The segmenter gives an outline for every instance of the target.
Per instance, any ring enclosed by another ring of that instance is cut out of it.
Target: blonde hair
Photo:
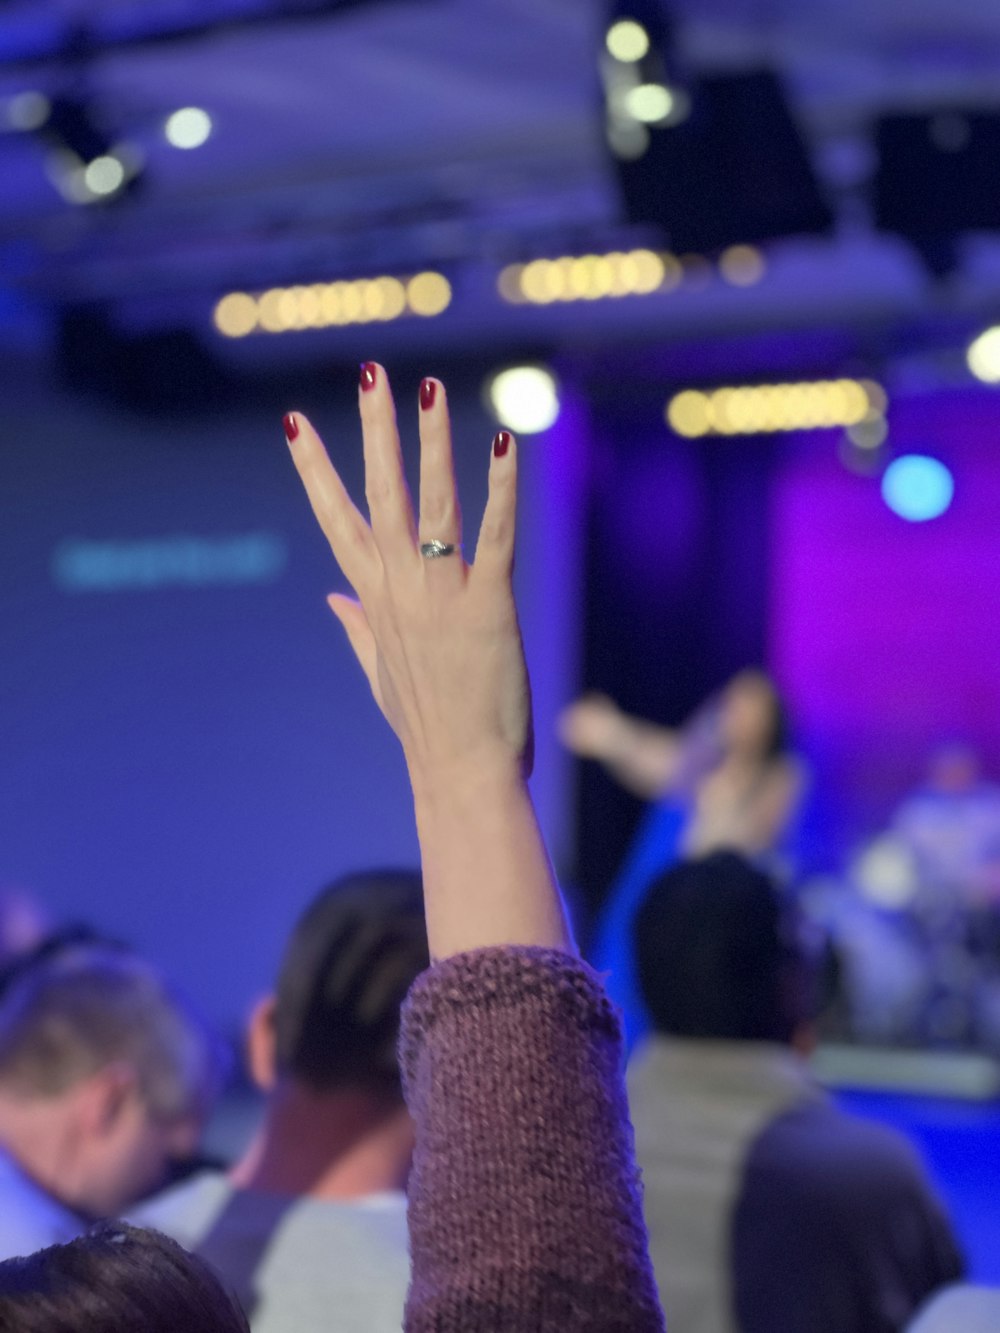
[[[152,1116],[165,1121],[207,1113],[219,1092],[223,1070],[223,1049],[186,1002],[151,965],[122,950],[102,945],[78,945],[36,964],[17,977],[0,1000],[0,1084],[18,1095],[55,1096],[112,1062],[126,1062],[135,1072],[141,1094]]]

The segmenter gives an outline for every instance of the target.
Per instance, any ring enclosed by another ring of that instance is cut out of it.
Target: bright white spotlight
[[[645,83],[630,89],[624,97],[624,105],[627,112],[636,120],[646,124],[655,124],[667,119],[674,107],[674,96],[665,85],[654,83]]]
[[[494,414],[499,422],[510,427],[516,434],[536,434],[546,430],[558,419],[560,404],[557,381],[552,372],[545,367],[526,365],[514,367],[497,373],[488,384],[488,398]]]
[[[882,495],[889,508],[896,514],[910,522],[924,522],[939,517],[948,510],[954,495],[954,480],[948,468],[938,460],[924,455],[903,455],[894,460],[887,468],[882,478]]]
[[[967,362],[972,374],[985,383],[1000,383],[1000,326],[994,326],[983,333],[972,342],[967,351]]]
[[[206,142],[212,131],[213,123],[208,113],[199,107],[184,107],[171,114],[165,123],[164,132],[169,143],[176,148],[186,150],[198,148]]]
[[[633,63],[642,59],[650,49],[649,35],[643,25],[633,19],[623,19],[614,23],[609,29],[606,36],[606,43],[609,53],[617,60],[623,63]]]
[[[126,175],[124,165],[117,156],[103,155],[92,160],[85,168],[83,178],[87,189],[95,196],[108,196],[116,193],[124,184]]]

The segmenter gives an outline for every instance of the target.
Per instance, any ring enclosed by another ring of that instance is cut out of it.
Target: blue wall
[[[83,918],[126,939],[164,963],[219,1021],[233,1028],[273,972],[284,937],[299,907],[332,875],[363,865],[413,863],[417,853],[402,758],[323,599],[340,582],[289,462],[279,423],[282,406],[164,422],[22,386],[0,429],[0,879],[28,884],[63,918]],[[524,533],[519,576],[525,625],[543,708],[559,703],[565,606],[557,607],[553,577],[567,573],[552,544],[558,526]],[[454,403],[470,529],[482,511],[491,427],[472,393]],[[296,403],[311,409],[356,496],[360,496],[359,443],[351,391],[331,401],[313,386]],[[541,718],[541,790],[548,826],[559,836],[562,814],[548,718]],[[526,457],[525,511],[544,509],[542,469]],[[417,387],[403,382],[401,421],[408,422],[406,395]]]

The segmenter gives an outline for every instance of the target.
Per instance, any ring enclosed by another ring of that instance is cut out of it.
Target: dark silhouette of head
[[[279,973],[273,1009],[275,1072],[320,1093],[360,1086],[399,1091],[397,1048],[401,1005],[412,982],[429,964],[421,881],[417,872],[388,870],[353,874],[326,887],[305,911],[291,934]]]
[[[678,864],[654,883],[635,920],[633,937],[640,990],[656,1031],[684,1038],[790,1042],[809,1018],[809,970],[791,908],[782,903],[770,878],[734,852],[719,852],[703,859]]]
[[[249,1324],[234,1297],[229,1294],[208,1264],[162,1234],[117,1223],[103,1223],[67,1244],[51,1246],[30,1256],[0,1262],[0,1333],[140,1333],[249,1333]]]

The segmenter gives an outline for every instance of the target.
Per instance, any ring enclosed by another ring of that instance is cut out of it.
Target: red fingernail
[[[299,425],[293,413],[287,413],[283,419],[283,425],[286,436],[289,441],[293,441],[299,436]]]
[[[434,405],[436,394],[436,381],[430,378],[426,378],[421,381],[419,392],[419,400],[421,409],[425,411],[430,409]]]
[[[360,386],[363,392],[367,392],[374,388],[376,382],[377,368],[375,363],[369,362],[361,364],[360,373]]]
[[[495,458],[502,458],[507,454],[512,438],[510,432],[503,430],[497,433],[493,441],[493,453]]]

